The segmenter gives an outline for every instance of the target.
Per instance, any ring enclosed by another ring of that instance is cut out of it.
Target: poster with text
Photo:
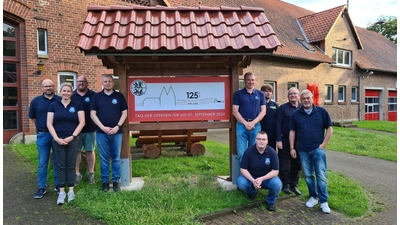
[[[230,94],[229,77],[163,77],[161,78],[129,78],[129,94],[128,99],[130,122],[146,122],[169,121],[197,121],[220,120],[230,120]]]

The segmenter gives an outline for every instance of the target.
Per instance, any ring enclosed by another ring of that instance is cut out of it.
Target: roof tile
[[[161,49],[174,50],[190,50],[194,49],[207,50],[244,50],[271,51],[281,45],[274,32],[262,8],[248,7],[165,7],[159,6],[153,7],[135,6],[130,7],[122,6],[88,6],[88,13],[81,32],[77,46],[83,51],[98,50],[132,50],[139,51],[144,49],[157,50]]]

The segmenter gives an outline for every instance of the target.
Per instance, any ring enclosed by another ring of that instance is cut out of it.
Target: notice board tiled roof
[[[95,54],[100,52],[107,53],[123,52],[127,53],[148,52],[185,52],[189,51],[204,52],[271,52],[281,45],[272,28],[262,8],[240,6],[242,7],[166,7],[160,6],[150,7],[134,5],[129,7],[123,6],[88,6],[88,14],[84,22],[77,46],[82,52]]]

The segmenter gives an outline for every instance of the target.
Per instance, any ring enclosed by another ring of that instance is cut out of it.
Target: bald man
[[[46,194],[47,172],[50,153],[52,146],[52,137],[48,130],[46,125],[48,108],[51,103],[56,102],[61,100],[60,96],[55,95],[54,90],[55,90],[55,86],[53,81],[49,79],[42,80],[42,89],[43,93],[32,100],[30,104],[29,114],[29,118],[35,123],[37,136],[36,144],[38,149],[38,189],[34,195],[34,199],[40,199]],[[58,173],[56,155],[53,151],[54,173],[54,190],[59,192],[58,181]]]

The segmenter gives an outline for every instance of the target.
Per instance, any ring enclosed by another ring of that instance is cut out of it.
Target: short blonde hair
[[[67,86],[70,87],[71,91],[73,90],[73,87],[71,83],[65,82],[66,83],[62,83],[60,86],[60,91],[61,91],[63,87]]]

